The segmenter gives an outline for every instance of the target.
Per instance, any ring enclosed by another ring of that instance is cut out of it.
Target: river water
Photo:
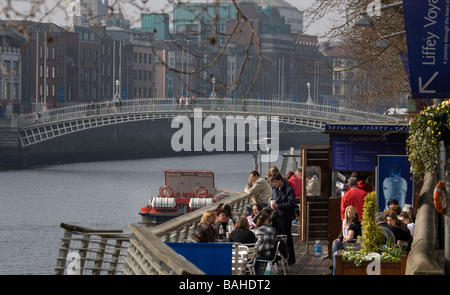
[[[139,208],[146,204],[152,194],[156,194],[160,186],[164,184],[164,169],[202,169],[214,171],[216,188],[232,191],[242,191],[247,182],[249,173],[253,169],[254,161],[250,153],[224,154],[118,161],[83,163],[51,166],[26,170],[8,171],[0,171],[0,275],[42,275],[53,274],[59,247],[63,232],[59,223],[67,223],[95,229],[121,229],[129,233],[128,224],[140,222]],[[281,167],[281,155],[274,164]],[[264,165],[263,174],[268,170]]]

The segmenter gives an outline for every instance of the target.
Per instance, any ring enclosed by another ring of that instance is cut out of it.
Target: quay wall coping
[[[413,242],[408,257],[406,268],[406,275],[445,275],[444,271],[440,268],[437,260],[436,241],[436,216],[437,212],[434,206],[433,196],[434,188],[437,182],[434,174],[429,172],[425,174],[424,179],[423,186],[420,193],[418,203],[418,209],[415,224],[415,228]]]

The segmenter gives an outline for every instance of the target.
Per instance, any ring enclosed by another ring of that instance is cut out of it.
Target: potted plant
[[[406,255],[404,255],[405,249],[393,243],[393,241],[389,241],[384,245],[384,234],[381,228],[376,223],[375,216],[378,210],[377,199],[374,191],[365,196],[362,226],[362,235],[357,237],[360,248],[358,251],[352,248],[340,251],[336,258],[336,275],[355,274],[361,275],[370,274],[404,274],[406,266]]]

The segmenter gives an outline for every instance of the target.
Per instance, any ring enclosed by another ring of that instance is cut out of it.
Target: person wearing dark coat
[[[295,264],[295,254],[294,250],[292,232],[291,233],[292,222],[295,217],[295,195],[294,191],[283,178],[281,174],[273,174],[273,188],[271,204],[271,209],[276,209],[279,214],[280,226],[281,230],[281,234],[286,235],[287,239],[286,243],[288,251],[288,264]]]

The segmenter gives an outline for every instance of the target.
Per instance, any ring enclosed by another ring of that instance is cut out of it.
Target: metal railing
[[[191,240],[194,229],[198,224],[204,212],[216,209],[219,204],[215,203],[156,226],[151,226],[143,224],[130,224],[131,233],[124,233],[119,230],[95,230],[61,223],[64,233],[61,243],[54,274],[92,274],[96,275],[105,274],[112,275],[116,274],[135,275],[145,274],[149,275],[154,274],[204,274],[200,270],[169,247],[164,242],[182,242]],[[244,193],[234,193],[229,197],[219,202],[231,205],[234,216],[244,215],[246,209],[246,205],[250,204],[251,195]]]
[[[260,116],[280,116],[303,117],[328,121],[355,122],[398,122],[397,118],[382,115],[363,111],[325,105],[319,105],[287,101],[251,99],[244,100],[197,98],[188,105],[179,105],[174,98],[144,98],[142,99],[133,99],[115,103],[108,101],[83,104],[72,106],[50,109],[36,113],[23,114],[19,115],[18,122],[20,128],[29,126],[67,121],[84,118],[93,118],[113,114],[130,114],[171,112],[175,116],[179,114],[192,113],[195,108],[200,108],[204,111],[208,111],[217,114],[242,114]]]
[[[106,274],[110,275],[121,274],[121,270],[125,259],[125,252],[128,247],[130,235],[129,233],[125,233],[121,230],[95,230],[83,227],[61,223],[61,226],[64,230],[64,235],[61,241],[54,274],[56,275],[69,274],[80,275],[91,274],[95,275]]]

